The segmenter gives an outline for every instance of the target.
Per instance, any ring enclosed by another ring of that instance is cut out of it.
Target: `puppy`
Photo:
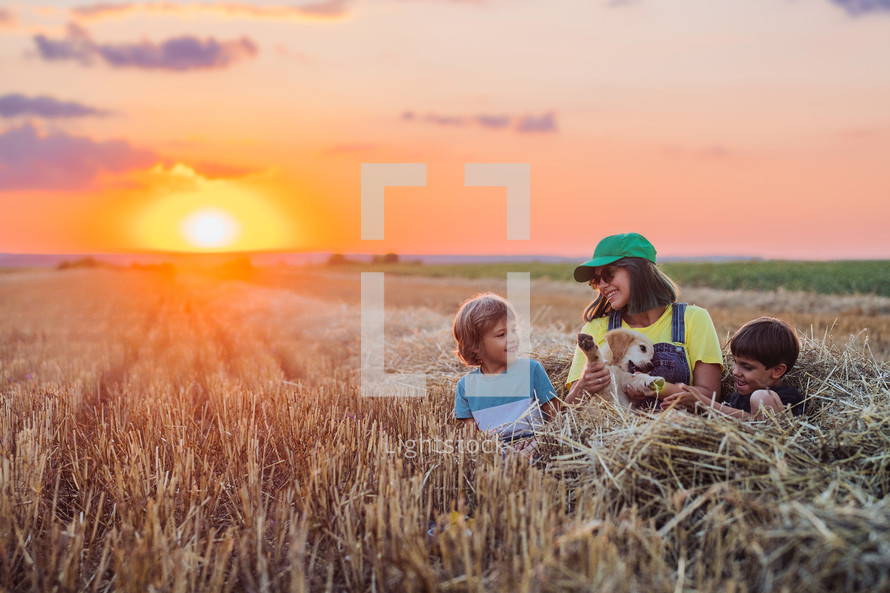
[[[611,375],[612,380],[607,395],[601,392],[605,397],[611,396],[616,403],[627,408],[634,407],[634,402],[625,393],[626,385],[632,385],[647,395],[656,395],[656,387],[664,386],[664,378],[654,377],[639,371],[646,371],[652,368],[652,360],[654,348],[650,340],[643,334],[634,330],[619,328],[606,333],[604,347],[600,349],[591,335],[580,333],[577,338],[578,344],[590,363],[604,362]]]

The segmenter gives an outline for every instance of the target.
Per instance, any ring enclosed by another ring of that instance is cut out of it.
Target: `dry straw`
[[[454,383],[464,370],[452,353],[449,315],[409,307],[388,313],[387,351],[389,371],[428,372],[428,395],[419,399],[360,398],[356,320],[335,292],[319,296],[323,283],[309,274],[262,286],[197,278],[95,270],[0,280],[0,471],[0,589],[11,591],[709,591],[877,591],[890,589],[890,528],[886,498],[890,485],[890,377],[887,366],[874,360],[864,339],[837,346],[828,337],[804,339],[801,358],[791,377],[809,396],[807,413],[800,419],[778,417],[752,423],[674,412],[652,416],[629,414],[597,401],[566,411],[542,433],[535,457],[517,455],[451,420]],[[555,385],[562,385],[572,352],[570,332],[555,328],[532,335],[532,354],[543,362]]]
[[[890,487],[890,370],[854,339],[843,348],[832,347],[827,336],[822,341],[803,337],[801,358],[790,379],[808,395],[806,414],[802,418],[774,417],[755,422],[737,422],[714,411],[705,417],[675,410],[655,415],[630,414],[607,405],[575,407],[548,433],[547,468],[562,473],[571,485],[576,514],[605,524],[630,512],[642,531],[663,540],[664,552],[687,568],[686,578],[693,577],[697,587],[712,588],[729,576],[743,589],[763,591],[804,586],[808,590],[880,590],[890,586],[890,525],[886,500]]]

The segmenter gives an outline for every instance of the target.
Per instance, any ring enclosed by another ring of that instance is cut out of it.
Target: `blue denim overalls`
[[[685,352],[685,317],[686,303],[672,303],[672,330],[671,343],[654,343],[653,368],[647,372],[652,376],[661,376],[668,382],[690,384],[692,376]],[[609,318],[608,330],[619,329],[622,325],[622,318],[621,311],[612,311]],[[643,400],[636,406],[645,409],[657,407],[657,398],[650,397]]]

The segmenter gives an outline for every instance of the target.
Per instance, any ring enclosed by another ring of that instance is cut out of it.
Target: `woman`
[[[682,391],[684,385],[690,385],[709,398],[716,392],[719,401],[722,370],[722,353],[714,326],[706,309],[677,302],[677,287],[656,265],[656,250],[648,240],[635,232],[606,237],[597,245],[592,259],[574,270],[574,280],[589,283],[597,292],[597,297],[584,312],[585,326],[580,330],[593,336],[600,347],[608,330],[623,327],[634,329],[648,336],[655,345],[654,366],[647,374],[664,377],[666,386],[658,392],[660,398]],[[566,402],[576,403],[585,392],[598,393],[610,385],[612,379],[602,363],[589,365],[582,351],[577,346],[567,382],[570,389]],[[627,396],[636,401],[647,400],[646,395],[628,385]],[[649,398],[651,406],[655,404],[654,398]]]

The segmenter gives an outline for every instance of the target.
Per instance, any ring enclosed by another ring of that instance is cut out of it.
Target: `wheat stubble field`
[[[890,302],[878,297],[828,297],[785,292],[747,293],[699,289],[683,291],[683,299],[709,308],[722,338],[759,313],[777,315],[792,321],[804,334],[802,355],[793,377],[812,398],[803,420],[775,419],[748,424],[671,412],[651,419],[592,404],[566,412],[544,434],[536,460],[505,454],[479,434],[459,431],[450,420],[454,383],[462,371],[451,351],[450,322],[458,303],[479,290],[506,288],[502,281],[386,276],[386,364],[389,370],[428,373],[428,394],[415,399],[359,397],[359,274],[288,269],[257,272],[249,281],[129,270],[91,269],[0,273],[0,591],[877,591],[890,589]],[[568,283],[532,281],[532,350],[557,384],[570,359],[572,339],[590,289]]]

